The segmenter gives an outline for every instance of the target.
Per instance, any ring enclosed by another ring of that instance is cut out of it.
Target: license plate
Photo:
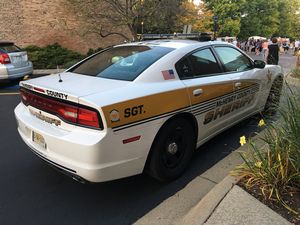
[[[22,56],[14,56],[13,59],[13,63],[21,63],[22,61]]]
[[[38,133],[33,131],[32,134],[32,138],[33,142],[34,142],[36,143],[44,149],[46,149],[46,143],[44,137]]]

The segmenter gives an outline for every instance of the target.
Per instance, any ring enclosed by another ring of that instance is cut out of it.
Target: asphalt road
[[[115,181],[97,184],[81,184],[69,178],[47,165],[32,153],[21,140],[17,132],[13,111],[20,100],[18,94],[8,95],[17,91],[18,85],[8,86],[1,88],[0,103],[0,206],[0,225],[46,225],[50,224],[69,225],[87,225],[131,224],[153,209],[162,202],[182,189],[196,177],[204,172],[233,151],[239,147],[239,137],[243,135],[249,136],[257,131],[257,122],[259,118],[251,118],[222,133],[198,149],[186,173],[179,179],[170,183],[160,183],[145,175],[140,175]],[[287,58],[287,63],[292,61]]]

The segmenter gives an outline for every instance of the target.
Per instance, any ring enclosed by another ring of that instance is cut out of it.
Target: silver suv
[[[8,42],[0,41],[0,81],[3,80],[19,80],[23,79],[25,75],[31,75],[33,72],[33,68],[32,64],[28,59],[27,52],[22,50],[18,47],[12,42]]]

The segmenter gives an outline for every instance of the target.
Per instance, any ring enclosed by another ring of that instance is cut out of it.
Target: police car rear
[[[107,121],[101,107],[114,102],[109,93],[116,92],[120,93],[124,90],[129,90],[133,80],[141,74],[156,61],[173,50],[172,48],[154,46],[150,47],[142,45],[138,46],[121,46],[109,49],[92,56],[63,73],[20,82],[21,103],[14,109],[18,125],[18,130],[25,143],[40,157],[52,165],[78,180],[87,180],[93,182],[105,181],[142,173],[141,157],[136,157],[137,147],[123,145],[132,141],[132,137],[127,138],[126,134],[117,135],[107,127]],[[96,101],[91,100],[88,96],[98,96]],[[99,99],[104,99],[99,106]],[[110,116],[117,116],[112,112]],[[130,154],[133,150],[135,154]]]

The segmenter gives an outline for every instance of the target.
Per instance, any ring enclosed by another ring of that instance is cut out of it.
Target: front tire
[[[183,118],[177,118],[167,123],[159,132],[152,146],[151,150],[150,157],[147,167],[147,172],[153,177],[161,181],[168,181],[173,180],[177,178],[184,172],[188,165],[190,161],[195,148],[195,133],[193,128],[190,122]]]

